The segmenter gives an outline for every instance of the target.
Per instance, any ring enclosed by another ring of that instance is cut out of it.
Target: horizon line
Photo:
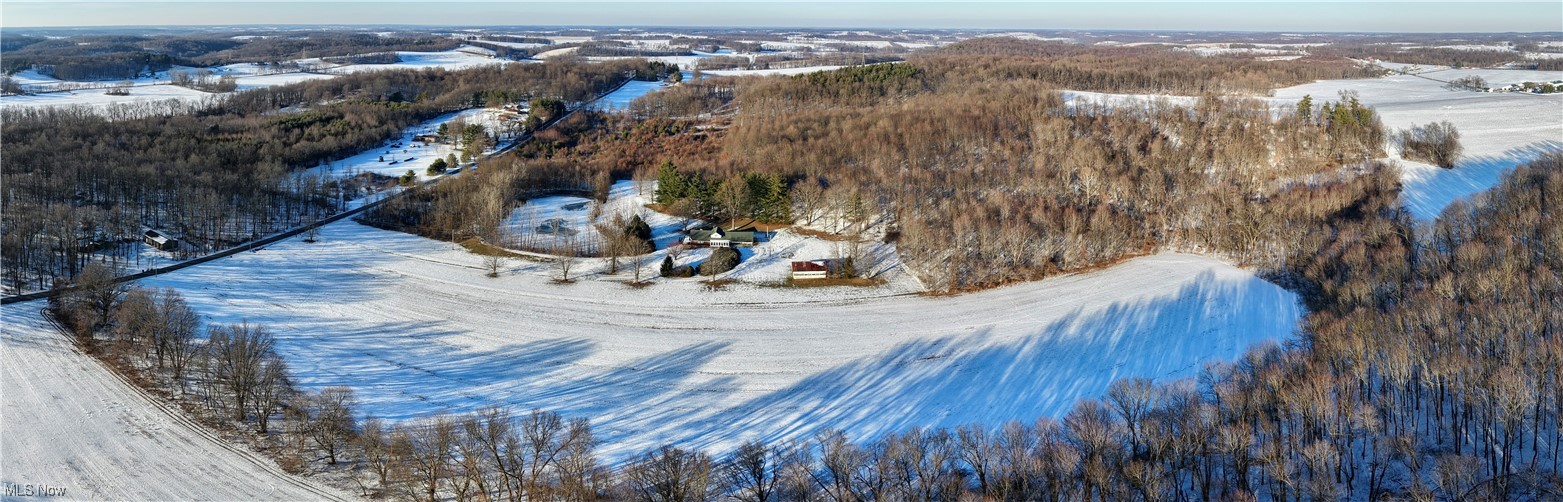
[[[515,24],[503,25],[460,24],[378,23],[221,23],[217,24],[114,24],[58,26],[6,26],[0,23],[0,30],[65,30],[147,28],[242,28],[249,29],[271,27],[406,27],[429,28],[657,28],[704,29],[811,30],[865,30],[870,31],[915,30],[982,32],[1104,32],[1137,33],[1181,32],[1192,33],[1232,33],[1298,35],[1386,34],[1409,35],[1422,34],[1433,35],[1484,34],[1539,34],[1563,36],[1563,31],[1380,31],[1276,30],[1237,30],[1169,28],[1155,29],[1129,28],[1021,28],[1017,27],[967,28],[921,26],[872,27],[868,26],[775,26],[711,24],[707,25],[630,25],[608,24]]]

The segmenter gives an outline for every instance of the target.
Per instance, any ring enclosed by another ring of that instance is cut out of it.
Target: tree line
[[[1412,47],[1408,48],[1403,45],[1384,43],[1348,43],[1331,44],[1307,48],[1310,54],[1322,56],[1348,57],[1359,59],[1373,59],[1398,63],[1449,66],[1457,68],[1480,68],[1497,66],[1525,59],[1524,55],[1517,51],[1497,48],[1480,50],[1471,50],[1467,48],[1429,47]]]
[[[154,36],[130,35],[83,35],[60,38],[8,36],[2,46],[5,58],[2,70],[7,74],[35,67],[45,74],[64,80],[132,79],[140,76],[167,70],[174,65],[204,67],[243,62],[279,63],[296,59],[347,56],[373,52],[416,51],[442,51],[456,48],[460,42],[448,38],[422,34],[395,34],[387,36],[365,33],[348,33],[325,31],[294,31],[270,33],[245,39],[234,39],[231,33],[202,33]]]
[[[1242,55],[1206,56],[1154,46],[1103,46],[1054,42],[1027,41],[1010,38],[977,38],[950,45],[928,54],[912,56],[907,59],[948,81],[975,83],[997,79],[1024,79],[1042,82],[1055,88],[1104,92],[1197,95],[1208,93],[1264,93],[1272,89],[1327,79],[1362,78],[1377,76],[1379,70],[1362,66],[1338,56],[1320,54],[1289,61],[1265,61]]]
[[[542,97],[573,101],[589,98],[622,82],[623,74],[645,64],[629,61],[598,64],[556,63],[483,68],[460,71],[378,72],[242,92],[191,113],[108,118],[85,108],[6,109],[0,132],[6,139],[6,159],[0,177],[6,187],[3,231],[5,287],[14,291],[47,289],[51,278],[73,276],[94,259],[126,259],[119,244],[139,239],[142,225],[174,231],[189,245],[178,253],[205,253],[287,228],[338,210],[342,201],[363,195],[337,181],[333,163],[400,135],[405,128],[452,111]]]

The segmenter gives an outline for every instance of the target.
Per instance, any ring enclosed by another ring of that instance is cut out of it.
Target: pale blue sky
[[[80,26],[332,24],[667,26],[840,27],[894,28],[1067,29],[1289,31],[1488,32],[1563,32],[1563,2],[1308,2],[1286,1],[1215,2],[792,2],[511,2],[365,1],[309,2],[293,1],[255,2],[190,1],[162,2],[119,1],[87,2],[0,0],[0,27]]]

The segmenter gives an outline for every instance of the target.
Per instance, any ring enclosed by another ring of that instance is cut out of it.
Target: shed
[[[164,232],[154,229],[146,229],[143,234],[143,240],[146,244],[163,251],[174,251],[178,249],[179,245],[178,239]]]

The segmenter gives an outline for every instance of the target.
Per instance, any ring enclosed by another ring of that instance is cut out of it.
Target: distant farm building
[[[724,230],[719,227],[689,230],[684,242],[691,245],[700,246],[723,247],[752,246],[755,242],[755,232],[751,230]]]
[[[439,140],[438,136],[431,134],[419,134],[414,136],[413,141],[420,142],[427,144],[437,143]]]
[[[143,240],[146,244],[163,251],[176,251],[179,246],[178,239],[164,232],[154,229],[146,229],[143,234]]]
[[[816,260],[814,261],[795,261],[791,262],[791,279],[796,280],[825,279],[830,275],[832,267],[824,260]]]

